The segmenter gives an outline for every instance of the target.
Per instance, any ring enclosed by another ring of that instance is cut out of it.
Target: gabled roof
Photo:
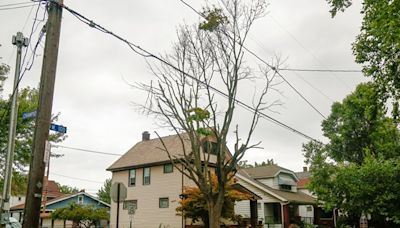
[[[173,159],[183,157],[185,151],[187,155],[192,151],[191,147],[191,143],[187,133],[182,133],[180,134],[172,135],[164,137],[146,140],[141,141],[136,144],[109,167],[106,169],[109,171],[118,171],[127,170],[133,168],[139,168],[158,165],[170,163],[170,160],[166,151],[165,150],[166,147],[167,149]],[[216,156],[211,154],[209,162],[212,164],[216,162]],[[229,150],[226,151],[226,156],[229,157],[231,156]]]
[[[183,156],[183,150],[190,151],[190,142],[186,134],[181,134],[179,135],[174,135],[162,137],[162,141],[158,138],[147,140],[141,141],[136,144],[122,156],[109,167],[106,169],[109,171],[117,171],[132,168],[149,165],[150,164],[160,164],[169,162],[170,160],[167,153],[164,149],[163,142],[168,149],[172,156]]]
[[[111,207],[109,206],[111,205],[85,192],[77,192],[79,193],[70,194],[51,200],[47,202],[47,206],[49,206],[68,199],[73,198],[80,195],[85,195],[85,196],[90,198],[96,201],[97,201],[107,207]]]
[[[84,195],[96,201],[97,201],[107,207],[111,207],[110,206],[108,203],[104,202],[93,196],[87,193],[83,192],[77,192],[79,193],[69,194],[64,194],[64,195],[54,199],[49,200],[46,202],[46,206],[49,206],[68,199],[81,195]],[[23,210],[25,206],[25,204],[20,204],[10,208],[10,210],[14,211],[19,210]],[[42,208],[44,203],[42,200]]]
[[[252,175],[246,174],[248,169],[242,169],[237,172],[236,176],[240,179],[241,179],[271,195],[284,202],[292,203],[305,204],[314,204],[316,203],[316,199],[302,192],[294,192],[278,190],[266,185],[255,179],[250,176]]]
[[[274,165],[268,165],[250,168],[247,168],[243,169],[246,173],[254,179],[258,179],[275,177],[276,176],[280,173],[283,172],[292,175],[297,181],[298,179],[294,172],[288,169],[272,164]]]

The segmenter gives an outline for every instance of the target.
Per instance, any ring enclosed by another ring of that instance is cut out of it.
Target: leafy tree
[[[311,165],[311,181],[308,188],[315,193],[319,201],[328,209],[338,208],[350,217],[354,217],[355,225],[362,214],[371,214],[373,222],[378,223],[377,227],[391,227],[395,223],[400,224],[400,205],[397,203],[400,199],[398,192],[400,188],[400,132],[393,119],[386,116],[386,108],[378,101],[376,88],[373,83],[365,83],[358,86],[355,92],[346,97],[342,103],[333,103],[331,115],[322,123],[324,134],[329,140],[328,144],[324,145],[320,143],[311,142],[303,146],[307,163]]]
[[[140,85],[140,88],[149,93],[149,101],[142,108],[155,116],[176,133],[181,143],[183,150],[182,156],[172,156],[167,146],[163,147],[176,169],[183,173],[186,177],[193,181],[205,198],[209,217],[210,228],[220,227],[220,219],[225,199],[226,185],[232,177],[232,173],[236,172],[237,164],[247,150],[258,146],[258,144],[252,144],[250,140],[257,125],[260,116],[259,112],[271,107],[275,102],[266,103],[266,96],[271,86],[275,74],[267,74],[272,70],[261,67],[261,71],[253,71],[244,58],[245,52],[243,47],[253,23],[264,14],[266,7],[265,1],[261,0],[247,1],[228,0],[221,2],[219,6],[206,8],[201,14],[207,19],[193,26],[183,25],[178,30],[178,40],[174,45],[172,53],[164,56],[162,65],[149,65],[157,79],[156,83]],[[249,123],[245,128],[246,135],[242,136],[243,129],[238,126],[231,126],[233,121],[238,98],[237,93],[244,81],[251,83],[249,79],[253,79],[261,88],[254,89],[253,106],[254,111]],[[232,154],[228,159],[226,146],[229,138],[234,138]],[[211,184],[211,175],[214,171],[217,177],[217,191],[212,191],[216,187]],[[227,100],[223,102],[217,102],[218,96],[224,93]],[[189,146],[185,142],[190,142]]]
[[[373,78],[379,90],[381,100],[386,101],[389,97],[393,102],[393,115],[396,121],[399,114],[400,86],[400,22],[398,13],[400,10],[400,1],[386,0],[364,0],[362,12],[364,16],[360,33],[357,37],[353,45],[353,51],[356,58],[356,62],[363,64],[363,71],[365,75]],[[332,16],[335,16],[338,11],[342,11],[351,5],[351,0],[327,0],[331,7]]]
[[[18,115],[16,131],[14,158],[14,167],[12,185],[12,194],[25,194],[27,183],[26,167],[28,167],[30,162],[31,147],[33,138],[35,119],[28,119],[22,120],[22,113],[36,110],[38,102],[38,89],[28,87],[20,90],[18,94]],[[7,75],[9,72],[10,67],[4,64],[0,64],[0,163],[4,168],[8,139],[10,107],[9,99],[4,99],[2,95],[3,89],[3,82],[7,79]],[[52,133],[49,137],[50,142],[60,142],[64,140],[66,136],[60,133]],[[4,174],[4,169],[0,169],[0,190],[3,186]],[[53,116],[53,120],[57,120],[59,115],[58,113],[57,115]],[[60,155],[54,155],[57,157]]]
[[[103,186],[98,190],[97,194],[98,198],[104,202],[108,203],[109,205],[111,202],[111,179],[106,179]]]
[[[255,162],[254,165],[250,164],[249,164],[247,160],[243,160],[238,162],[238,166],[239,166],[243,168],[249,168],[265,166],[272,165],[276,165],[276,164],[273,159],[267,159],[267,161],[263,161],[260,163]]]
[[[209,227],[209,221],[207,203],[204,195],[198,187],[185,187],[183,194],[184,198],[179,202],[180,206],[175,210],[180,213],[183,213],[186,218],[191,218],[193,222],[199,221],[201,219],[204,223],[205,227]],[[234,212],[234,208],[235,202],[243,200],[248,200],[252,197],[247,194],[234,189],[232,186],[234,182],[232,178],[227,184],[226,188],[224,205],[222,210],[221,217],[235,221],[238,217]],[[217,186],[217,178],[214,174],[212,177],[213,189],[214,193],[218,191]]]
[[[97,208],[91,205],[82,205],[73,203],[66,207],[57,209],[52,213],[52,219],[57,220],[55,219],[64,220],[68,220],[72,221],[80,227],[88,228],[94,226],[103,219],[109,221],[109,214],[106,208]]]
[[[56,182],[56,183],[60,190],[60,192],[67,194],[71,194],[79,192],[79,189],[75,187],[73,187],[66,185],[61,185],[61,184]]]

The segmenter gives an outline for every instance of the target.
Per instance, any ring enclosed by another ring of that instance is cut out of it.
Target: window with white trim
[[[129,179],[128,186],[135,186],[136,182],[136,169],[131,169],[133,170],[129,170]]]

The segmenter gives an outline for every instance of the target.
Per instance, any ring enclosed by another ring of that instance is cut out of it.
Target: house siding
[[[115,182],[122,182],[127,188],[127,196],[126,200],[137,200],[137,209],[133,217],[133,223],[134,227],[149,228],[153,228],[157,227],[161,224],[167,227],[176,228],[182,227],[182,217],[177,215],[175,209],[177,208],[182,187],[182,175],[175,167],[172,173],[163,173],[163,165],[151,167],[151,176],[150,185],[143,185],[143,168],[136,169],[136,185],[134,186],[128,187],[128,170],[124,171],[113,172],[112,181]],[[130,217],[127,210],[123,210],[123,203],[120,204],[119,223],[119,227],[129,227],[130,221]],[[116,227],[116,220],[117,204],[112,201],[111,206],[110,228]],[[159,198],[164,198],[169,197],[169,208],[159,208]]]

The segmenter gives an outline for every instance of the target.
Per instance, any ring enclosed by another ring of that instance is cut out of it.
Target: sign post
[[[123,183],[119,182],[115,182],[112,186],[112,190],[111,195],[113,201],[117,203],[117,207],[116,224],[116,228],[119,228],[119,212],[120,202],[126,199],[127,195],[127,189]]]

